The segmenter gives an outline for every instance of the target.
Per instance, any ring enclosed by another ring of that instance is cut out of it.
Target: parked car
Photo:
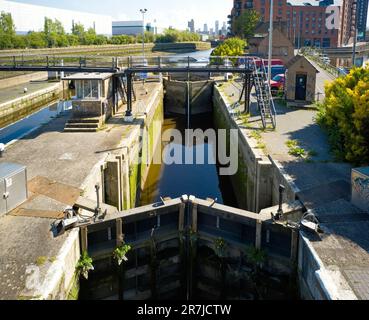
[[[272,65],[271,72],[271,77],[272,79],[276,76],[280,74],[284,74],[286,73],[286,69],[285,66],[281,65],[274,65],[273,67]],[[266,66],[265,69],[266,74],[268,74],[268,66]]]
[[[276,94],[279,92],[284,90],[285,84],[285,74],[279,74],[272,78],[272,79],[270,82],[270,86],[272,93],[272,94]],[[267,81],[266,82],[267,84]]]

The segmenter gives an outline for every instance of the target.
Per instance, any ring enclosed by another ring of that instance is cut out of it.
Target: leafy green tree
[[[15,31],[15,27],[10,13],[1,12],[0,17],[0,49],[12,48],[14,47],[14,43],[13,42],[16,35]]]
[[[255,33],[255,29],[260,20],[261,17],[259,13],[253,9],[246,9],[240,16],[235,19],[234,25],[235,35],[243,39],[248,39],[252,37]]]
[[[0,32],[11,36],[15,36],[15,28],[12,17],[10,13],[1,12],[0,17]]]
[[[156,42],[159,43],[172,43],[179,42],[196,41],[200,41],[200,37],[198,34],[192,33],[188,31],[181,31],[171,28],[165,30],[163,34],[157,36],[156,38]]]
[[[355,68],[345,77],[341,77],[330,83],[326,84],[325,91],[326,96],[323,102],[319,107],[319,113],[317,117],[317,122],[327,131],[333,152],[338,160],[347,161],[356,165],[369,165],[369,67]]]
[[[217,48],[216,47],[212,53],[212,56],[221,56],[219,57],[226,56],[239,56],[244,54],[244,50],[246,45],[246,41],[242,39],[235,37],[234,38],[230,38],[226,40],[223,44],[220,44]]]
[[[72,34],[78,36],[80,38],[82,38],[85,32],[85,28],[84,28],[83,24],[77,23],[73,26]]]
[[[44,35],[48,44],[48,47],[54,47],[58,46],[59,47],[68,46],[68,40],[65,34],[65,31],[63,26],[61,22],[56,19],[53,21],[45,16],[44,25]]]
[[[43,32],[29,32],[26,37],[26,41],[27,47],[34,48],[44,48],[48,46],[48,44],[45,37]]]

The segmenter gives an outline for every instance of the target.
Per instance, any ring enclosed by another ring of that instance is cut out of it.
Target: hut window
[[[99,89],[100,85],[98,80],[79,80],[81,81],[76,81],[76,94],[78,99],[99,99],[100,95]]]

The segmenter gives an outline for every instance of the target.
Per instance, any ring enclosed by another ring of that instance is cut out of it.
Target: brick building
[[[330,15],[327,11],[327,7],[323,1],[318,5],[292,5],[285,0],[274,0],[274,21],[280,21],[287,22],[287,36],[294,44],[296,48],[304,46],[331,47],[338,46],[339,29],[328,29],[326,26],[326,17]],[[270,0],[234,0],[234,6],[231,15],[229,16],[232,27],[235,19],[241,15],[246,9],[255,9],[261,16],[261,22],[268,22],[270,15]],[[328,0],[327,4],[331,3]]]
[[[340,46],[351,44],[353,41],[355,33],[355,29],[356,17],[357,19],[358,41],[365,41],[367,23],[368,7],[368,0],[343,0],[341,11],[341,28],[339,36],[339,42]]]

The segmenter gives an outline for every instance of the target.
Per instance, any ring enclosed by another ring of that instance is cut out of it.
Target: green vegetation
[[[289,154],[296,157],[305,159],[306,161],[310,161],[311,163],[311,158],[319,155],[318,154],[316,151],[312,150],[308,151],[303,148],[299,146],[299,141],[297,140],[289,140],[286,142],[286,146],[287,146],[289,150]]]
[[[369,165],[369,74],[369,67],[363,68],[355,68],[345,77],[341,77],[326,85],[325,90],[326,96],[322,104],[319,105],[319,112],[317,117],[317,121],[326,131],[328,135],[332,150],[337,160],[350,162],[355,165]]]
[[[92,265],[93,261],[92,258],[88,255],[87,251],[84,251],[81,256],[79,262],[78,260],[77,266],[76,268],[78,273],[83,276],[87,281],[88,278],[88,272],[94,270],[93,263]]]
[[[44,265],[48,260],[48,258],[44,256],[39,256],[41,257],[38,257],[36,261],[36,265],[39,266],[39,267]]]
[[[166,43],[183,42],[200,41],[201,38],[198,34],[189,32],[190,31],[180,31],[175,29],[169,28],[171,29],[166,29],[163,34],[159,35],[156,37],[155,42],[160,43]]]
[[[246,45],[246,41],[237,37],[233,37],[235,38],[230,38],[226,40],[223,44],[219,45],[212,53],[212,56],[217,56],[221,57],[228,56],[239,56],[244,54],[244,50]]]
[[[299,147],[299,142],[296,140],[290,140],[286,142],[286,146],[287,146],[289,150],[289,154],[293,156],[298,157],[304,158],[307,154],[304,148]]]
[[[102,45],[111,44],[116,45],[142,43],[142,35],[134,36],[123,35],[110,37],[96,34],[94,28],[85,29],[83,25],[78,23],[74,25],[71,35],[66,33],[62,24],[58,19],[53,20],[45,16],[44,26],[44,30],[40,32],[30,32],[25,35],[17,35],[11,14],[3,12],[1,12],[0,19],[0,49],[46,48],[65,47],[83,45]],[[185,31],[181,31],[174,29],[166,29],[163,34],[155,36],[153,32],[145,32],[145,43],[167,43],[193,41],[200,41],[200,36],[196,34]]]
[[[263,249],[259,249],[255,247],[251,246],[247,246],[249,247],[246,247],[245,251],[248,261],[254,266],[254,270],[256,271],[261,269],[267,258],[267,254]]]
[[[123,261],[128,261],[128,260],[126,256],[128,252],[132,249],[130,245],[123,243],[122,245],[118,247],[114,250],[113,255],[114,258],[117,262],[119,266],[121,265]]]
[[[257,25],[260,21],[261,16],[260,15],[256,10],[252,9],[247,9],[235,20],[234,27],[235,31],[235,35],[243,39],[248,39],[255,35],[255,29]]]
[[[219,239],[215,239],[214,243],[215,247],[215,252],[218,257],[221,258],[225,257],[225,252],[227,244],[223,238],[217,238]]]

